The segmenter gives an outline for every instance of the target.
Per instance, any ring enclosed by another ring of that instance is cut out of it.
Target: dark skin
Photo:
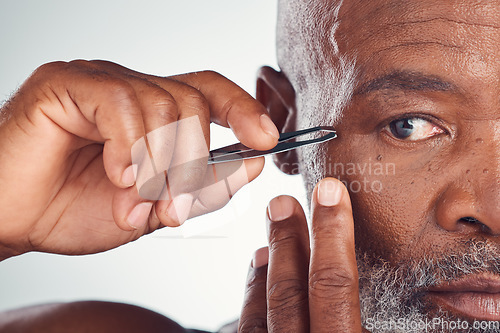
[[[163,332],[167,331],[173,333],[192,333],[171,320],[155,312],[131,305],[117,303],[90,301],[83,301],[66,304],[54,304],[24,308],[3,313],[0,322],[0,332],[20,333],[41,332],[61,333],[66,332],[80,333],[87,332],[128,332],[132,333],[149,332]]]
[[[240,326],[241,331],[250,331],[253,325],[261,327],[258,331],[360,332],[361,328],[359,316],[356,263],[353,255],[355,248],[349,230],[354,227],[357,250],[380,256],[394,266],[408,259],[416,259],[449,251],[461,253],[464,243],[471,239],[480,238],[495,246],[499,246],[500,220],[500,182],[499,157],[500,147],[498,83],[500,76],[499,29],[500,3],[413,1],[345,1],[338,16],[341,22],[336,36],[341,54],[355,55],[359,78],[352,100],[335,126],[339,133],[339,138],[328,143],[327,156],[332,158],[332,163],[365,163],[369,161],[395,164],[395,171],[379,175],[343,174],[322,170],[322,174],[341,178],[349,184],[366,179],[371,183],[381,181],[384,191],[350,191],[354,223],[347,202],[336,207],[327,214],[316,203],[316,189],[312,195],[312,240],[308,239],[305,220],[301,207],[289,198],[280,198],[293,204],[293,215],[279,222],[269,222],[269,264],[262,258],[260,267],[251,269]],[[265,67],[261,72],[259,82],[260,99],[268,108],[274,121],[285,131],[294,129],[295,119],[304,115],[296,108],[294,91],[285,74]],[[421,127],[406,138],[391,131],[391,122],[405,118],[420,118]],[[486,319],[448,307],[428,292],[427,301],[468,319]],[[300,156],[290,153],[276,158],[277,165],[288,171],[288,166],[300,160]],[[318,273],[323,277],[320,290],[325,297],[320,297],[316,287]],[[320,239],[332,237],[328,247],[321,247]],[[327,269],[318,271],[317,261],[321,262]],[[493,309],[488,318],[500,318]]]
[[[239,327],[240,332],[290,332],[309,332],[362,332],[359,302],[357,269],[355,265],[354,234],[351,207],[348,192],[337,179],[329,178],[319,183],[313,192],[312,207],[313,213],[312,238],[308,237],[307,224],[304,212],[296,200],[288,195],[273,199],[268,208],[268,217],[269,255],[265,248],[258,251],[249,274],[247,289]],[[335,204],[329,201],[336,197]],[[327,250],[335,247],[335,251]],[[267,255],[270,261],[267,265]]]
[[[0,109],[3,118],[0,124],[0,179],[2,210],[0,222],[3,231],[0,237],[0,260],[31,251],[65,254],[86,254],[106,251],[134,240],[163,226],[179,227],[179,212],[171,197],[164,200],[167,187],[157,201],[139,194],[132,171],[132,148],[135,142],[158,129],[185,119],[196,118],[200,127],[195,130],[179,128],[172,136],[155,138],[157,142],[166,143],[175,148],[170,150],[150,139],[147,153],[158,167],[167,166],[158,170],[161,178],[171,162],[188,160],[202,146],[209,147],[210,137],[209,128],[210,122],[232,128],[241,141],[254,148],[269,149],[276,145],[278,133],[271,135],[262,128],[262,117],[267,117],[264,107],[231,81],[214,72],[191,73],[172,77],[158,77],[136,72],[109,61],[81,61],[49,63],[38,68],[9,101]],[[188,213],[190,217],[218,209],[229,201],[226,185],[223,181],[218,186],[196,192],[197,199],[189,201]],[[216,172],[203,163],[201,168],[185,169],[168,178],[169,192],[176,183],[180,193],[188,193]],[[263,158],[247,161],[240,170],[246,171],[240,181],[232,184],[234,192],[259,174],[263,167]],[[138,167],[138,180],[144,172],[149,161],[147,157]],[[143,205],[147,208],[135,215],[135,225],[131,224],[132,210]],[[190,142],[196,132],[202,141]],[[19,180],[30,186],[20,186]]]
[[[240,141],[253,148],[264,150],[275,146],[278,134],[264,107],[238,86],[218,73],[208,71],[169,77],[160,77],[139,73],[110,62],[78,60],[68,63],[60,62],[43,65],[34,72],[14,95],[0,110],[0,199],[2,206],[0,217],[0,260],[33,251],[71,255],[101,252],[120,246],[164,226],[175,227],[180,225],[179,211],[171,199],[160,196],[157,201],[139,195],[134,176],[130,171],[134,142],[160,128],[194,116],[199,122],[198,132],[178,126],[170,141],[160,137],[157,141],[175,148],[166,157],[164,145],[153,146],[154,140],[149,140],[148,152],[154,161],[167,164],[192,159],[190,155],[210,143],[209,122],[232,128]],[[151,311],[113,303],[84,303],[43,305],[0,315],[0,332],[39,332],[76,331],[111,332],[107,317],[116,331],[185,331],[176,324]],[[217,172],[220,177],[226,164],[208,168],[205,159],[202,168],[168,175],[169,190],[177,184],[181,193],[187,193],[198,187],[195,200],[189,200],[188,218],[218,209],[229,201],[228,191],[235,192],[258,175],[264,166],[264,158],[258,158],[239,163],[229,190],[223,178],[208,188],[201,186]],[[140,204],[146,207],[135,219],[136,225],[131,224],[132,211]],[[145,326],[130,325],[130,318],[149,323]],[[195,134],[202,138],[196,142],[189,141]]]
[[[406,259],[453,250],[460,254],[462,243],[478,236],[497,246],[500,229],[500,194],[498,153],[500,149],[498,83],[500,77],[498,48],[500,37],[498,26],[500,11],[498,2],[373,1],[367,2],[345,1],[339,14],[341,22],[337,35],[340,53],[355,55],[359,74],[357,88],[352,100],[335,126],[340,136],[327,145],[327,155],[334,157],[334,162],[348,164],[379,160],[396,165],[396,172],[383,175],[365,175],[370,182],[381,181],[384,189],[380,194],[369,192],[349,193],[341,186],[341,199],[336,205],[323,205],[318,202],[318,189],[312,193],[312,227],[310,240],[302,208],[292,198],[284,197],[273,200],[268,209],[269,251],[269,265],[264,250],[258,252],[249,276],[245,302],[240,321],[240,331],[269,331],[362,332],[359,309],[355,248],[382,257],[394,266]],[[281,131],[295,130],[295,118],[305,116],[295,106],[295,93],[285,74],[264,68],[259,77],[258,98],[267,108]],[[421,130],[410,139],[397,138],[388,125],[395,119],[420,118]],[[324,176],[337,176],[350,183],[362,180],[359,175],[336,174],[323,170]],[[290,153],[276,158],[279,165],[300,161],[300,157]],[[478,222],[472,223],[466,217],[472,217]]]

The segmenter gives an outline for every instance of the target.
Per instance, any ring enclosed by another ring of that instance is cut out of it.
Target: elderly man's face
[[[415,318],[437,315],[440,307],[452,318],[500,320],[500,155],[500,1],[381,1],[345,1],[339,12],[340,24],[335,34],[339,52],[355,60],[358,75],[352,99],[335,125],[340,137],[328,143],[325,162],[318,163],[322,176],[335,176],[345,181],[351,193],[354,211],[364,313],[364,319],[378,312],[387,318],[391,316],[411,316]],[[455,281],[467,276],[474,278],[450,285],[445,281]],[[298,109],[298,118],[310,116]],[[324,90],[335,89],[325,83]]]
[[[352,194],[359,251],[373,257],[383,258],[393,266],[414,266],[426,259],[443,260],[447,266],[452,264],[451,256],[458,256],[461,265],[470,265],[461,256],[468,253],[474,256],[482,249],[484,261],[489,254],[500,259],[500,177],[500,2],[460,1],[400,1],[389,4],[385,1],[370,1],[359,4],[347,2],[339,13],[340,25],[337,35],[340,51],[355,56],[359,73],[357,85],[351,103],[346,109],[337,127],[340,139],[329,145],[328,154],[331,158],[324,172],[345,179]],[[454,279],[466,273],[450,269],[441,270],[433,264],[427,276],[431,289],[438,288],[440,292],[429,292],[429,286],[418,286],[411,301],[422,301],[432,308],[443,307],[453,315],[500,321],[500,294],[485,294],[486,290],[500,292],[500,276],[480,275],[493,281],[466,282],[464,286],[454,286],[445,291],[444,280]],[[498,272],[495,262],[478,270]]]
[[[436,260],[447,256],[446,264],[451,265],[450,255],[457,255],[461,265],[466,264],[461,256],[468,253],[477,257],[480,247],[485,264],[468,268],[472,271],[497,271],[496,261],[488,264],[487,259],[500,258],[500,90],[500,1],[368,1],[361,6],[346,1],[338,16],[341,22],[337,35],[340,50],[355,56],[360,76],[352,100],[337,127],[340,138],[329,146],[328,155],[332,157],[332,170],[325,171],[346,180],[352,193],[357,234],[357,245],[361,251],[383,258],[393,266],[404,265],[411,261],[420,263],[425,258]],[[430,292],[422,287],[422,295],[413,295],[433,306],[441,305],[455,314],[482,319],[500,320],[500,294]],[[442,270],[432,266],[435,280],[452,279],[466,272]],[[500,292],[500,275],[490,277],[496,282],[476,282],[490,291]],[[451,291],[474,291],[478,286],[449,287]],[[349,172],[348,163],[354,163],[356,170]],[[334,165],[339,162],[345,165],[344,171]]]

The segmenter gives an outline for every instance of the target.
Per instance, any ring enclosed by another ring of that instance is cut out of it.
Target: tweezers
[[[290,132],[280,134],[278,143],[273,149],[262,151],[249,148],[241,143],[238,143],[210,151],[210,155],[208,161],[209,165],[213,164],[259,157],[288,151],[296,148],[328,141],[337,137],[335,130],[331,127],[327,126],[320,126],[312,128]],[[307,134],[315,133],[320,132],[327,133],[322,136],[317,138],[299,141],[291,141],[294,139]]]

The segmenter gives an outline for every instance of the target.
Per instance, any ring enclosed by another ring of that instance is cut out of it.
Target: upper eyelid
[[[434,123],[439,120],[436,117],[429,114],[423,113],[410,113],[400,114],[392,116],[385,120],[388,123],[398,120],[409,119],[415,118],[422,119]]]

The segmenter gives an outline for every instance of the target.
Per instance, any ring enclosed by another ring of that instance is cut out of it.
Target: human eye
[[[445,133],[445,130],[439,126],[435,124],[429,120],[419,117],[406,117],[404,118],[400,118],[392,121],[387,125],[383,129],[388,135],[396,139],[404,141],[416,141],[425,140],[437,135]]]

